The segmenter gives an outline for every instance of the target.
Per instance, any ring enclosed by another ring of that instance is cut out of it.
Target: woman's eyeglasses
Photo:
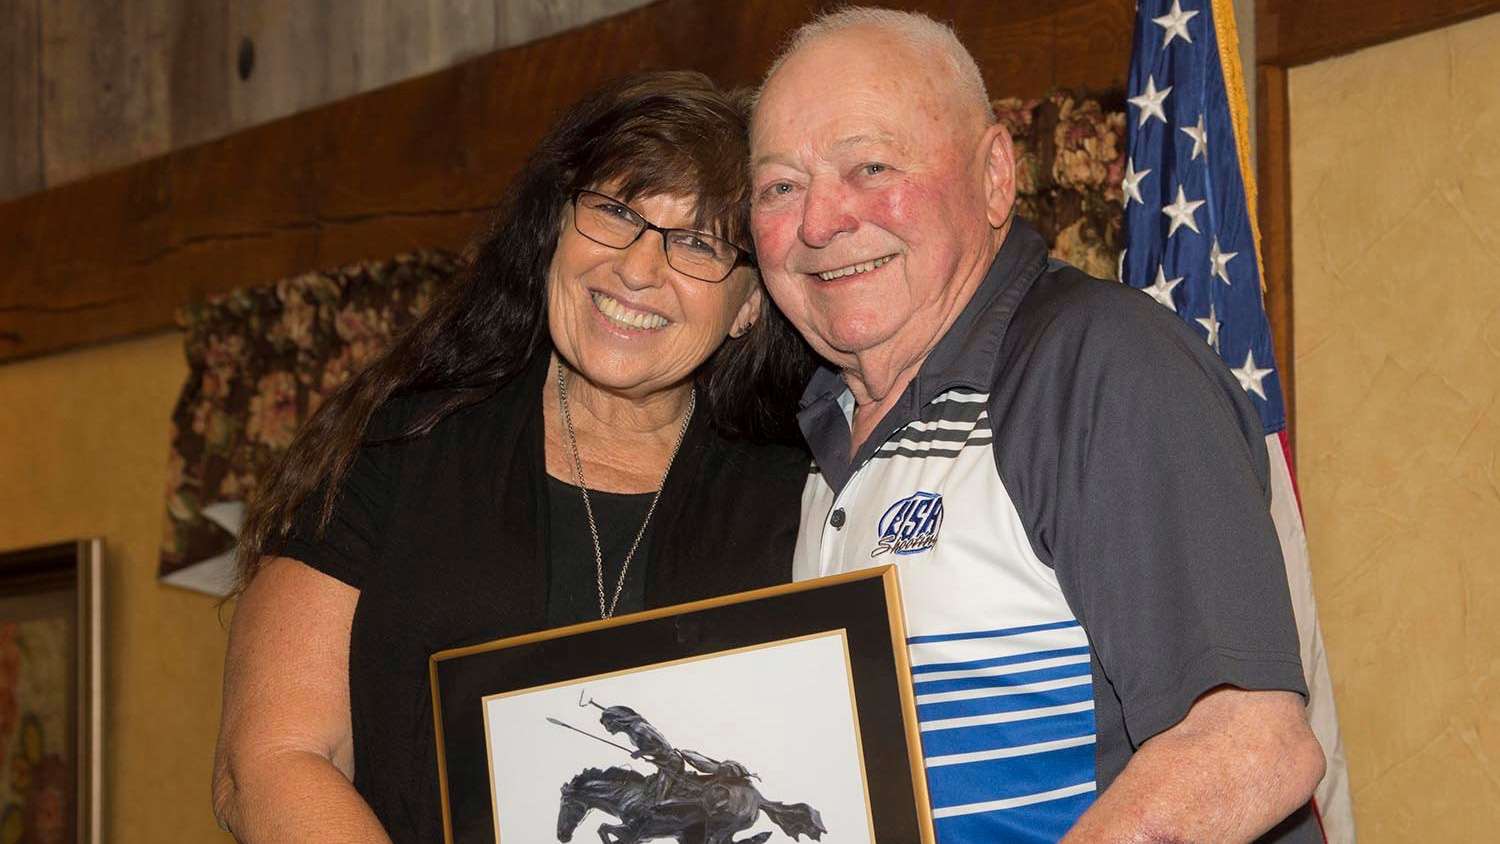
[[[667,262],[675,270],[693,278],[712,283],[722,282],[741,262],[750,262],[750,252],[724,239],[702,232],[679,228],[663,228],[649,222],[640,214],[618,199],[591,190],[579,190],[573,196],[575,229],[588,239],[611,248],[624,249],[630,246],[648,229],[661,234]]]

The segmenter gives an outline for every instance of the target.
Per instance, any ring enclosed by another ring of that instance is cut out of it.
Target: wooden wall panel
[[[230,124],[236,128],[254,125],[427,73],[492,50],[501,34],[496,26],[496,0],[364,0],[357,2],[322,1],[291,4],[280,2],[234,3],[229,7],[227,50],[236,67],[244,42],[252,44],[253,66],[247,79],[236,78],[226,91],[230,99]]]
[[[1500,12],[1500,0],[1255,0],[1257,23],[1257,59],[1259,63],[1286,67],[1316,61],[1455,23],[1485,14]]]
[[[165,32],[153,6],[131,0],[44,0],[41,5],[41,94],[44,177],[46,185],[58,184],[169,150]]]
[[[42,0],[0,0],[0,197],[17,195],[40,189],[43,185],[40,137],[40,9]],[[3,80],[12,80],[12,84],[3,84]]]
[[[168,131],[170,148],[176,149],[205,141],[221,135],[230,124],[228,93],[234,80],[234,62],[229,25],[229,0],[204,0],[188,3],[158,1],[164,18],[159,25],[167,33],[168,55]]]
[[[582,22],[591,22],[642,6],[642,0],[493,0],[496,29],[495,49],[501,49],[553,35],[577,26]]]
[[[1009,68],[988,82],[997,95],[1014,87],[1037,90],[1037,83],[1029,80],[1027,65],[1051,66],[1051,86],[1099,93],[1124,91],[1129,73],[1130,45],[1134,25],[1135,3],[1057,3],[1056,13],[1050,16],[1053,43],[1043,50],[1034,41],[1028,46],[1026,29],[1011,32],[1012,43],[985,43],[980,49],[988,62],[1000,62],[1008,55],[1013,57]],[[1045,25],[1040,16],[1035,25]]]
[[[0,201],[96,174],[451,65],[460,61],[643,5],[649,0],[0,0]],[[246,79],[239,78],[241,48],[248,43],[255,61]]]
[[[408,0],[372,0],[364,4],[360,21],[359,41],[363,45],[358,68],[358,90],[369,90],[429,72],[495,49],[502,31],[497,26],[497,12],[494,0],[448,0],[436,3],[413,3]],[[502,46],[533,39],[506,32],[516,39]]]
[[[0,253],[15,257],[0,266],[0,360],[30,356],[168,327],[175,307],[211,294],[369,257],[384,257],[415,247],[462,248],[536,140],[561,109],[606,78],[647,67],[694,67],[733,85],[757,81],[776,46],[808,13],[801,5],[759,0],[731,5],[689,0],[670,0],[554,37],[235,134],[224,139],[0,206]],[[974,46],[994,93],[1040,97],[1060,82],[1096,90],[1124,85],[1133,0],[1067,0],[1056,4],[1057,18],[1039,14],[1030,0],[999,0],[986,4],[921,2],[902,4],[955,19],[961,34]]]
[[[889,0],[881,5],[922,11],[938,19],[950,21],[979,63],[992,96],[1040,96],[1060,86],[1096,92],[1123,91],[1128,71],[1130,42],[1134,16],[1134,0],[1055,0],[1046,4],[1019,0],[990,0],[982,3],[963,0]],[[758,84],[767,63],[788,33],[818,10],[843,5],[835,0],[810,0],[806,3],[765,0],[726,4],[678,0],[652,6],[663,11],[661,25],[635,45],[620,45],[638,55],[634,68],[684,66],[702,70],[727,85]],[[626,16],[602,23],[623,26],[635,16]]]
[[[307,3],[292,5],[277,3],[238,3],[230,5],[229,26],[238,53],[238,42],[246,38],[253,46],[253,69],[248,79],[231,86],[228,93],[231,123],[236,126],[254,125],[356,93],[362,55],[359,3]]]

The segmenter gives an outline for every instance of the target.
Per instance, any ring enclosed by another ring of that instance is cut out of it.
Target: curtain
[[[255,489],[257,472],[290,443],[300,423],[330,394],[427,308],[440,286],[454,278],[461,266],[454,256],[436,252],[417,252],[385,261],[359,263],[331,272],[308,273],[263,287],[241,290],[181,309],[176,316],[184,332],[189,373],[173,412],[164,529],[158,574],[168,583],[224,595],[231,581],[230,558],[243,502]]]
[[[1061,91],[1041,100],[1002,99],[993,103],[999,121],[1007,126],[1015,142],[1018,198],[1016,214],[1035,223],[1050,245],[1053,256],[1101,278],[1118,279],[1118,258],[1122,247],[1123,195],[1121,185],[1125,168],[1125,114],[1122,106],[1107,109],[1099,100],[1079,98]]]

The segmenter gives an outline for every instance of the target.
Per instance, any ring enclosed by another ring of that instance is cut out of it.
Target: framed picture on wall
[[[91,539],[0,553],[0,841],[73,841],[91,844],[101,841],[101,607],[101,540]]]
[[[933,842],[895,566],[890,566],[687,604],[439,652],[430,661],[445,836],[449,844],[676,840],[714,842],[825,841],[859,843],[882,841]]]

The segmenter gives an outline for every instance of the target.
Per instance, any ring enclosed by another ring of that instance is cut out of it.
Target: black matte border
[[[878,841],[921,841],[901,691],[904,681],[894,649],[891,614],[883,578],[871,577],[745,600],[568,635],[433,659],[441,711],[449,806],[453,840],[462,844],[494,843],[495,836],[482,708],[483,697],[842,629],[846,634],[873,823]]]

